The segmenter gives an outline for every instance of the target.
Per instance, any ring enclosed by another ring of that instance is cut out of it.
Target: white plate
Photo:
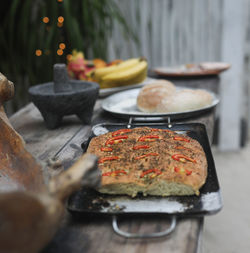
[[[161,76],[177,77],[188,76],[197,76],[212,75],[216,75],[223,71],[224,71],[230,68],[231,66],[230,64],[221,62],[203,62],[199,64],[189,64],[172,67],[158,67],[153,69],[153,71],[157,74]]]
[[[102,104],[102,108],[106,111],[111,113],[117,116],[128,118],[129,117],[141,117],[148,118],[156,117],[160,118],[165,117],[169,117],[173,119],[192,117],[199,114],[212,109],[220,102],[216,95],[213,92],[205,90],[212,95],[213,99],[212,104],[208,106],[194,110],[180,112],[156,113],[148,113],[139,111],[136,105],[136,100],[140,90],[140,88],[136,88],[138,89],[133,89],[125,91],[120,92],[112,95],[103,100]],[[180,90],[182,89],[187,89],[183,87],[184,88],[176,88]]]

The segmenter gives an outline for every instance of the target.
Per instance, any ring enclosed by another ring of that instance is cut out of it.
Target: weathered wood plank
[[[244,62],[244,52],[242,48],[244,44],[245,34],[245,27],[244,23],[245,19],[244,13],[245,2],[244,0],[240,0],[236,2],[232,0],[224,1],[223,26],[222,51],[222,58],[224,61],[233,63],[231,69],[222,75],[221,81],[223,93],[222,91],[221,111],[220,138],[219,147],[222,151],[239,149],[240,145],[240,121],[242,116],[241,111],[242,106],[243,84],[242,78]]]
[[[112,49],[108,48],[110,53],[109,58],[112,59],[112,57],[125,59],[131,57],[142,55],[147,57],[151,67],[166,65],[170,66],[193,62],[207,61],[209,60],[213,61],[220,60],[221,54],[222,11],[223,11],[222,4],[223,0],[215,1],[206,1],[192,0],[188,1],[182,0],[177,1],[167,0],[129,0],[127,1],[117,0],[118,5],[126,18],[126,20],[130,27],[137,32],[140,46],[136,47],[135,42],[125,39],[119,26],[116,27],[111,38],[112,44]]]
[[[81,123],[77,117],[68,117],[63,121],[63,125],[57,129],[53,130],[49,130],[46,128],[41,115],[37,108],[31,103],[26,106],[20,110],[10,118],[10,122],[16,130],[23,138],[26,143],[26,149],[42,164],[43,170],[43,175],[46,183],[53,172],[55,171],[50,171],[47,163],[55,156],[65,143],[69,142],[72,138],[82,127]]]
[[[93,217],[89,217],[78,220],[59,231],[55,239],[47,248],[43,253],[53,253],[57,252],[64,253],[68,252],[105,253],[122,253],[155,252],[163,253],[167,252],[176,253],[191,253],[196,252],[197,246],[197,241],[199,228],[199,224],[196,219],[178,220],[178,225],[175,232],[167,238],[153,239],[126,239],[119,236],[114,233],[111,226],[111,218],[102,219]],[[168,228],[168,222],[167,218],[144,218],[142,219],[138,218],[124,220],[121,224],[121,228],[126,231],[143,233],[153,231],[159,231],[159,230]],[[59,240],[65,243],[59,243]]]
[[[34,106],[33,104],[29,104],[11,117],[10,121],[13,126],[23,137],[26,143],[26,146],[29,152],[30,152],[37,158],[42,161],[53,157],[60,148],[62,144],[67,142],[72,136],[81,126],[81,122],[74,116],[66,118],[63,122],[63,126],[58,128],[54,130],[49,130],[46,128],[40,113]]]
[[[241,99],[244,99],[243,114],[247,120],[248,128],[248,133],[250,133],[250,98],[249,100],[250,94],[250,81],[249,77],[250,69],[250,26],[248,25],[247,24],[246,31],[246,38],[244,50],[245,59],[244,63],[244,83],[245,85],[243,93],[245,96]],[[246,19],[245,23],[248,24],[250,24],[250,1],[247,1],[245,10],[246,12]]]

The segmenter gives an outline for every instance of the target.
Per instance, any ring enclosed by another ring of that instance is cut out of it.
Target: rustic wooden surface
[[[203,220],[202,218],[188,219],[179,219],[175,230],[169,237],[158,239],[126,239],[119,236],[114,233],[111,226],[111,219],[101,217],[87,216],[76,219],[66,212],[65,218],[58,232],[53,240],[43,251],[43,253],[66,253],[70,252],[74,253],[83,252],[103,253],[122,252],[156,252],[189,253],[198,252],[200,243],[200,237]],[[52,159],[56,160],[60,160],[65,168],[71,165],[81,154],[81,143],[88,138],[91,126],[82,126],[80,121],[74,117],[69,117],[64,120],[64,125],[55,130],[47,130],[40,114],[33,104],[29,104],[21,110],[11,117],[10,121],[14,127],[23,137],[26,142],[26,147],[40,162],[44,164],[44,175],[46,179],[61,170],[60,168],[54,169],[49,169],[46,165],[47,161]],[[126,231],[133,232],[154,232],[159,231],[167,227],[169,223],[168,218],[163,216],[159,217],[151,217],[135,217],[121,221],[121,228]],[[98,101],[95,108],[95,112],[93,118],[93,124],[101,122],[125,121],[111,117],[108,113],[103,112],[100,107],[100,101]],[[207,125],[209,138],[212,139],[212,131],[214,120],[213,113],[189,120],[193,122],[202,122]]]

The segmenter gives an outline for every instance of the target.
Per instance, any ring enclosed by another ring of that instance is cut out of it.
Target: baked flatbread
[[[141,127],[132,129],[124,129],[104,134],[93,138],[90,143],[87,152],[95,154],[99,157],[99,167],[102,172],[102,187],[97,191],[110,194],[126,194],[134,197],[140,192],[146,195],[156,195],[160,196],[179,195],[188,195],[199,194],[199,190],[206,180],[207,174],[207,162],[205,154],[200,144],[195,140],[185,135],[178,134],[171,130],[154,129],[147,127]]]

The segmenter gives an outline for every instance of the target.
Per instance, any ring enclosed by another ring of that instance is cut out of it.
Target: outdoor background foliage
[[[0,41],[0,71],[16,84],[16,97],[12,104],[12,110],[16,110],[28,101],[27,91],[28,87],[35,84],[47,82],[52,80],[53,64],[62,62],[66,63],[66,56],[74,49],[80,50],[84,52],[86,58],[90,58],[97,57],[106,60],[107,54],[108,39],[111,35],[114,26],[114,22],[118,23],[125,37],[136,40],[136,37],[128,26],[125,19],[118,6],[114,0],[36,0],[14,1],[4,1],[1,11]],[[66,45],[61,56],[57,54],[60,42]],[[49,21],[48,23],[43,22],[43,17],[48,17]],[[41,50],[41,56],[36,56],[36,50]],[[58,23],[58,17],[63,17],[63,22]]]

